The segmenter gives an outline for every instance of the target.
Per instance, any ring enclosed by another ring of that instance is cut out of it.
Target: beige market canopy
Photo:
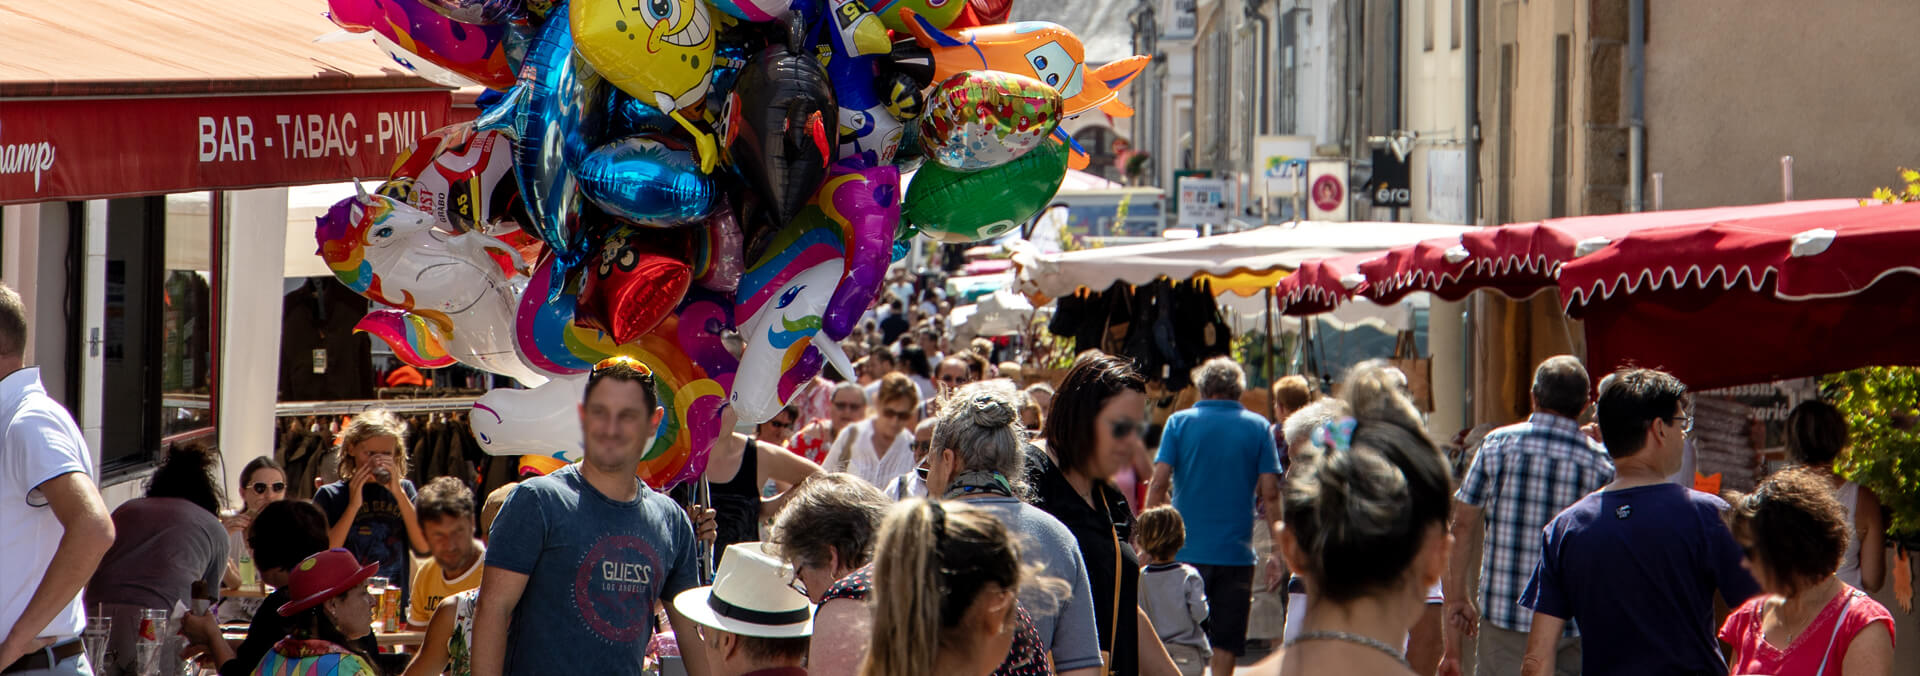
[[[1102,291],[1117,281],[1143,285],[1163,276],[1176,280],[1203,278],[1210,281],[1216,294],[1232,293],[1248,297],[1267,290],[1306,260],[1390,248],[1436,237],[1457,236],[1473,228],[1469,226],[1381,222],[1293,222],[1224,235],[1045,254],[1020,241],[1012,243],[1017,290],[1045,299],[1072,294],[1078,287]]]

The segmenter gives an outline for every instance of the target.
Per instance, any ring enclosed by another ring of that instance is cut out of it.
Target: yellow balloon
[[[705,0],[577,0],[569,13],[577,51],[594,69],[623,91],[666,112],[688,108],[703,100],[708,87],[715,49],[715,23]]]

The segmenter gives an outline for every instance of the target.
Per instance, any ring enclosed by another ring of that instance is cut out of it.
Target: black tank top
[[[761,504],[761,483],[758,479],[757,464],[757,441],[748,439],[742,451],[743,455],[734,478],[724,483],[715,483],[710,486],[712,507],[716,512],[717,539],[716,552],[723,554],[728,545],[759,540],[758,526]]]

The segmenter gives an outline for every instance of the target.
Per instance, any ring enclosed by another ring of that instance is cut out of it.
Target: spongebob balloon
[[[593,68],[624,92],[667,113],[695,138],[703,173],[711,173],[718,158],[716,143],[711,133],[692,124],[682,111],[702,103],[709,87],[715,52],[715,29],[711,6],[702,0],[573,0],[569,16],[577,51]]]

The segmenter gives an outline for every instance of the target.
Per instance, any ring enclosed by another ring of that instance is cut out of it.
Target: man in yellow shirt
[[[452,477],[439,477],[420,490],[415,501],[415,510],[433,556],[414,574],[414,588],[406,620],[414,630],[424,630],[431,621],[435,610],[442,600],[459,592],[476,588],[480,585],[484,545],[475,537],[474,498],[472,491],[461,481]]]

